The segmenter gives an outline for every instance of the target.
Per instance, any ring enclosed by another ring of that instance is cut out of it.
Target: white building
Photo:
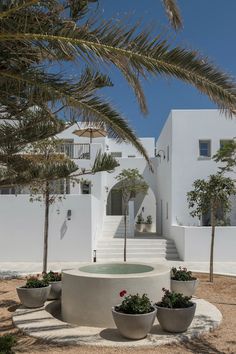
[[[188,261],[209,261],[210,227],[201,227],[198,219],[193,219],[189,214],[186,195],[192,188],[193,181],[198,178],[204,178],[217,171],[217,164],[211,159],[224,141],[232,139],[236,134],[236,121],[227,119],[216,110],[173,110],[170,114],[156,143],[154,138],[140,138],[153,164],[154,174],[150,171],[144,158],[130,144],[118,144],[108,137],[94,138],[91,143],[89,138],[79,137],[74,134],[75,126],[69,128],[58,136],[65,140],[64,150],[82,169],[91,166],[98,151],[109,152],[118,159],[120,166],[112,173],[103,172],[88,177],[79,184],[67,186],[67,197],[61,202],[57,202],[50,207],[49,252],[49,261],[74,262],[92,260],[95,249],[98,262],[107,259],[122,260],[123,213],[121,196],[114,188],[117,182],[115,178],[122,169],[137,167],[150,187],[146,196],[138,196],[129,205],[129,223],[128,260],[157,260],[161,258],[174,259],[178,258]],[[0,245],[0,261],[5,262],[11,261],[38,262],[42,261],[43,243],[43,205],[39,202],[29,203],[29,195],[17,194],[6,194],[15,192],[3,189],[0,198],[0,218],[1,222]],[[236,261],[236,220],[236,207],[230,214],[231,226],[216,228],[215,261]],[[136,234],[135,229],[135,220],[140,212],[145,219],[148,215],[152,216],[152,234]]]

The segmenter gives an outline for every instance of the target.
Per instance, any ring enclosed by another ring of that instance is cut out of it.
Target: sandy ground
[[[141,349],[97,348],[77,346],[57,346],[48,343],[44,343],[22,334],[12,325],[11,317],[19,303],[15,290],[16,286],[23,284],[24,280],[15,279],[9,280],[0,280],[0,335],[11,333],[15,333],[18,339],[18,343],[15,348],[15,353],[44,353],[48,352],[52,354],[62,353],[73,354],[71,353],[86,354],[92,353],[105,354],[112,354],[139,353],[152,354],[156,353],[165,354],[183,354],[188,353],[213,354],[236,353],[236,277],[214,276],[214,284],[208,283],[208,275],[201,274],[197,274],[201,281],[196,295],[209,301],[219,308],[223,316],[223,321],[220,328],[211,333],[205,335],[201,337],[182,344],[176,345],[158,347],[151,349]]]

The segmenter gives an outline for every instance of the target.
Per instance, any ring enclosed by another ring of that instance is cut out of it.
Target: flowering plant
[[[172,292],[164,288],[163,287],[164,296],[163,296],[161,301],[155,304],[156,306],[168,308],[187,308],[192,306],[193,304],[192,300],[191,302],[191,297],[185,296],[183,294],[179,293]]]
[[[45,273],[43,275],[43,279],[48,282],[52,282],[61,281],[61,273],[57,272],[49,271],[51,272]]]
[[[196,278],[192,276],[192,272],[187,270],[188,269],[180,266],[179,269],[172,267],[171,272],[171,279],[179,281],[185,281],[196,280]]]
[[[153,307],[149,299],[145,293],[141,297],[139,294],[133,295],[127,295],[126,296],[127,292],[126,290],[122,290],[120,293],[120,297],[125,297],[121,304],[122,305],[115,306],[115,310],[118,312],[126,313],[127,314],[143,314],[147,313],[152,312],[154,308]]]
[[[24,288],[38,288],[47,287],[49,285],[47,281],[43,279],[39,279],[39,276],[30,276],[29,278],[28,276],[26,283],[23,287]]]

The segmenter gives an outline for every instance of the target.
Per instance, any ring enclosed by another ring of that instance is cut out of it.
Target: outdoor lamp
[[[93,262],[96,262],[96,250],[93,250]]]
[[[156,155],[156,157],[157,157],[161,158],[161,154],[160,154],[162,151],[163,155],[163,159],[165,159],[166,155],[165,157],[165,153],[164,150],[159,150]]]

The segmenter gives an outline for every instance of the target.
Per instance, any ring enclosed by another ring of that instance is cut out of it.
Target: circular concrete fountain
[[[130,263],[126,263],[117,263],[83,264],[76,270],[71,270],[63,271],[62,276],[62,299],[61,308],[63,321],[82,326],[99,327],[115,327],[112,317],[111,308],[122,301],[119,295],[121,290],[126,290],[128,294],[141,294],[146,293],[151,301],[155,302],[160,300],[162,296],[162,287],[170,289],[170,268],[162,264],[156,264]]]

